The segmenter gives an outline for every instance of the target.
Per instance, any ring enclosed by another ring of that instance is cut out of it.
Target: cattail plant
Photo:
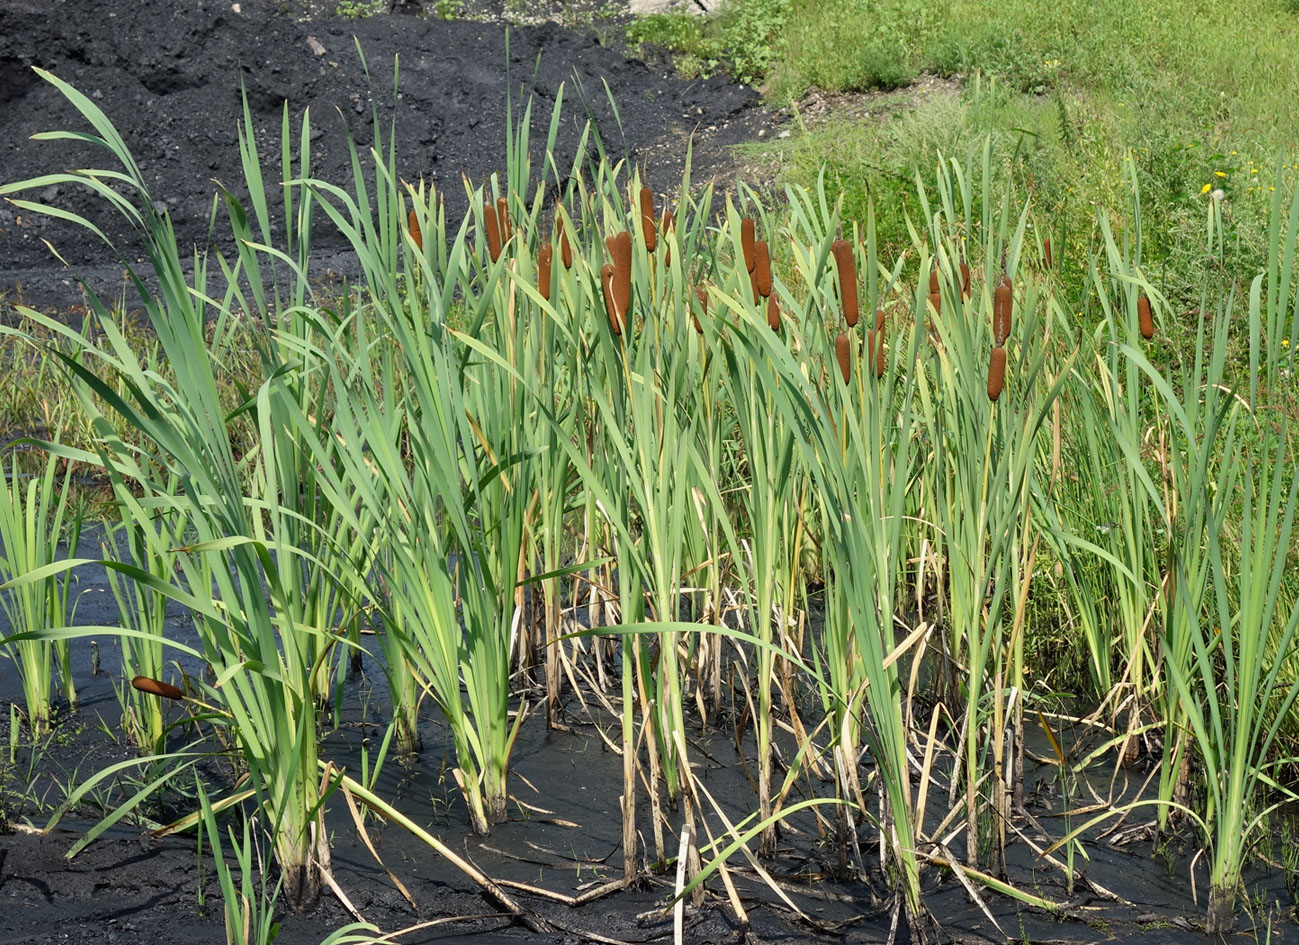
[[[613,268],[612,291],[619,318],[625,324],[630,309],[632,280],[632,244],[630,232],[624,230],[613,236],[606,238],[606,245]]]
[[[538,251],[537,273],[538,289],[544,300],[549,301],[551,292],[553,249],[551,245],[545,244],[540,247]]]
[[[483,225],[491,262],[496,263],[499,259],[502,249],[502,239],[500,218],[495,204],[489,201],[483,204]]]
[[[781,328],[781,311],[779,303],[775,295],[770,295],[767,300],[767,323],[769,328],[774,332],[779,332]]]
[[[153,678],[137,675],[131,679],[131,686],[138,691],[174,701],[182,701],[185,697],[183,690],[176,686]]]
[[[573,263],[573,250],[564,223],[564,213],[557,207],[555,215],[555,240],[559,247],[561,262],[566,270],[571,270]]]
[[[615,268],[613,264],[607,263],[602,266],[600,271],[604,302],[607,315],[614,336],[621,336],[623,331],[623,313],[619,310],[615,285]]]
[[[639,200],[641,220],[644,243],[647,252],[653,253],[657,246],[657,235],[653,191],[647,186],[642,186],[639,193]]]
[[[413,209],[408,212],[408,231],[418,250],[422,252],[423,248],[423,239],[418,217],[416,211]]]
[[[756,223],[751,217],[744,217],[741,222],[741,243],[743,258],[746,270],[750,274],[754,273],[756,265]]]
[[[994,292],[993,325],[994,345],[999,348],[1003,346],[1010,334],[1012,326],[1013,302],[1013,290],[1009,275],[1003,272]],[[991,379],[988,393],[991,395]]]
[[[992,350],[987,382],[987,392],[989,400],[995,403],[999,398],[1002,392],[1006,367],[1006,349],[1002,347],[996,347]]]
[[[968,300],[972,294],[972,287],[971,272],[968,264],[963,259],[960,264],[961,284],[961,289],[962,297]]]
[[[841,304],[844,320],[849,328],[855,327],[859,318],[859,309],[857,289],[857,278],[855,260],[851,243],[844,239],[836,239],[831,246],[835,260],[838,278]]]
[[[670,236],[675,228],[675,216],[672,210],[665,208],[662,215],[662,219],[660,229],[664,237],[667,242],[665,247],[664,260],[664,265],[669,267],[672,263],[672,258]]]
[[[850,384],[853,357],[851,337],[847,332],[840,332],[836,337],[834,343],[835,355],[844,385]]]
[[[1155,331],[1150,299],[1144,292],[1139,295],[1137,302],[1139,331],[1143,339],[1148,340],[1153,338]]]
[[[500,240],[503,247],[513,237],[513,229],[507,196],[499,196],[496,202],[496,209],[498,220]]]
[[[767,241],[763,240],[754,244],[755,265],[754,274],[755,286],[757,295],[765,299],[772,295],[772,278],[770,254]]]

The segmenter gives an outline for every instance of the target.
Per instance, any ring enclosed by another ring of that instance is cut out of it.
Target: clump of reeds
[[[1013,291],[1011,281],[1007,274],[1003,273],[994,291],[994,308],[993,323],[994,343],[999,348],[1003,346],[1011,331],[1013,312]]]
[[[139,691],[172,700],[179,701],[184,700],[184,692],[174,685],[145,676],[136,675],[131,682],[132,687]]]
[[[1143,339],[1148,340],[1152,339],[1155,331],[1150,300],[1146,294],[1142,292],[1137,301],[1138,313],[1138,325],[1140,333]]]
[[[857,280],[854,257],[851,242],[838,238],[832,245],[832,252],[834,256],[838,275],[844,320],[849,328],[855,327],[859,318],[857,291]]]
[[[657,234],[653,193],[649,186],[642,186],[639,193],[639,200],[642,224],[643,237],[646,250],[650,253],[655,251],[657,244]]]
[[[1004,383],[1007,353],[1005,347],[996,347],[992,351],[988,375],[987,393],[990,400],[995,403],[1001,394]]]
[[[847,332],[840,332],[835,339],[835,352],[843,382],[846,384],[850,383],[852,362],[853,358],[851,338]]]

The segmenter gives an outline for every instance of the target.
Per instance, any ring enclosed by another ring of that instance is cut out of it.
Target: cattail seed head
[[[408,231],[418,250],[422,253],[422,234],[416,212],[413,209],[408,212]]]
[[[772,331],[779,333],[781,326],[781,313],[779,304],[775,295],[770,295],[767,300],[767,324]]]
[[[1053,268],[1053,255],[1051,238],[1048,236],[1043,241],[1043,252],[1045,264],[1048,269]]]
[[[756,265],[755,245],[756,239],[756,227],[755,222],[752,218],[746,217],[741,220],[741,240],[743,257],[747,271],[752,275]]]
[[[1152,339],[1155,331],[1150,300],[1143,292],[1138,299],[1138,310],[1139,330],[1143,339],[1148,340]]]
[[[488,201],[483,207],[483,216],[485,232],[490,258],[493,263],[498,261],[501,253],[502,243],[499,218],[496,206]]]
[[[970,299],[972,292],[972,288],[970,268],[966,262],[962,261],[960,264],[961,282],[961,286],[962,296],[966,299]]]
[[[940,271],[936,260],[931,270],[929,285],[929,294],[936,294],[940,292]]]
[[[706,317],[708,308],[708,294],[704,287],[700,286],[695,289],[700,309]],[[701,335],[703,334],[703,326],[697,314],[692,311],[691,315],[696,332]]]
[[[606,244],[614,269],[614,283],[615,297],[620,315],[625,316],[630,309],[631,290],[632,249],[631,236],[630,231],[622,231],[614,236],[606,238]]]
[[[508,206],[508,201],[506,197],[502,196],[497,199],[497,213],[502,245],[510,240],[513,234],[511,219]]]
[[[882,377],[885,373],[886,365],[883,334],[881,330],[872,330],[867,333],[867,362],[874,367],[874,375],[877,379]]]
[[[933,292],[928,295],[928,302],[933,309],[935,316],[941,313],[941,292]]]
[[[540,247],[538,254],[538,287],[541,295],[547,302],[550,298],[551,277],[553,250],[549,243]]]
[[[843,382],[849,384],[851,377],[852,353],[850,336],[845,332],[840,332],[835,339],[835,352]]]
[[[567,269],[571,269],[573,260],[572,247],[565,229],[563,215],[556,212],[556,241],[560,248],[560,255],[563,266]]]
[[[997,347],[1003,346],[1010,333],[1012,325],[1013,301],[1013,294],[1012,285],[1008,275],[1003,273],[994,292],[994,313],[993,322],[994,342]]]
[[[886,323],[886,317],[883,309],[877,309],[875,323],[875,330],[877,333],[883,331]]]
[[[755,277],[758,294],[764,298],[770,297],[772,290],[772,277],[770,261],[770,255],[768,243],[764,240],[755,243]]]
[[[668,238],[675,226],[675,217],[671,210],[665,209],[663,212],[660,228],[665,240],[665,245],[664,264],[670,266],[672,261],[671,252],[671,244]]]
[[[184,699],[184,692],[176,686],[146,676],[136,675],[131,682],[132,687],[139,691],[169,699],[179,701]]]
[[[992,351],[988,377],[987,391],[990,401],[996,402],[1001,394],[1004,383],[1007,353],[1005,347],[996,347]]]
[[[617,306],[614,287],[615,271],[614,265],[606,262],[601,269],[601,280],[605,305],[611,328],[615,336],[621,336],[623,327],[622,315]]]
[[[657,233],[654,209],[654,200],[652,190],[646,186],[641,186],[639,197],[643,233],[646,250],[651,253],[655,251],[657,244]]]
[[[859,311],[857,293],[857,279],[854,257],[851,242],[839,238],[832,243],[832,252],[834,256],[839,280],[842,308],[845,321],[849,328],[855,327],[859,318]]]

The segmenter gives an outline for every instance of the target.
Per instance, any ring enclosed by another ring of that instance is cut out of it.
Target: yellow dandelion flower
[[[1227,176],[1225,172],[1221,171],[1215,171],[1215,175],[1219,178],[1224,178]]]
[[[1201,190],[1201,194],[1207,194],[1211,189],[1211,184],[1205,183]]]

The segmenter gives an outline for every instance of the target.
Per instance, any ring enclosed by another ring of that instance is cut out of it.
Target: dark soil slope
[[[278,180],[279,137],[284,101],[295,118],[311,109],[313,174],[340,184],[350,178],[349,133],[363,151],[372,143],[371,104],[377,105],[386,129],[396,107],[399,173],[407,180],[430,179],[446,192],[450,213],[464,208],[462,174],[476,183],[504,169],[506,91],[518,102],[534,99],[533,146],[543,146],[556,93],[564,85],[565,117],[556,157],[560,167],[570,166],[581,128],[590,117],[611,155],[646,160],[652,150],[651,182],[663,190],[678,180],[687,138],[694,132],[716,143],[743,139],[762,120],[753,91],[718,79],[694,83],[662,77],[592,30],[574,33],[554,23],[511,27],[496,21],[445,21],[400,15],[350,19],[298,16],[294,5],[258,0],[0,0],[0,183],[78,167],[113,167],[111,155],[75,143],[31,141],[41,131],[84,128],[71,105],[32,68],[50,70],[92,98],[116,124],[146,175],[153,201],[171,212],[182,247],[205,243],[216,180],[239,192],[243,179],[236,139],[245,87],[269,180]],[[0,202],[0,293],[22,284],[29,305],[69,304],[66,276],[53,277],[46,239],[78,269],[107,279],[114,256],[80,229]],[[83,188],[49,185],[32,197],[93,218],[128,256],[136,255],[129,231]],[[400,61],[398,97],[393,101],[393,60]],[[315,246],[328,251],[331,239],[322,233]],[[617,103],[617,121],[606,92],[606,82]]]

